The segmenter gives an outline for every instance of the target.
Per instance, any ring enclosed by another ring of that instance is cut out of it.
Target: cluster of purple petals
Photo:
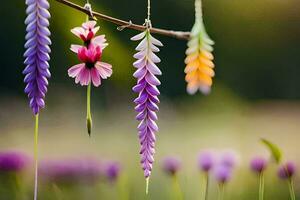
[[[156,132],[158,132],[158,127],[156,123],[157,117],[156,113],[159,109],[158,105],[159,101],[158,96],[160,93],[157,87],[160,83],[156,76],[161,74],[159,68],[155,65],[161,61],[154,53],[160,50],[155,46],[162,46],[162,43],[150,35],[150,33],[147,29],[145,32],[141,33],[131,39],[135,41],[142,40],[135,50],[140,51],[133,56],[138,60],[133,64],[137,69],[135,73],[134,72],[134,77],[137,78],[137,85],[132,90],[140,95],[134,100],[136,105],[135,109],[138,114],[135,118],[140,122],[138,126],[139,138],[141,146],[140,155],[141,153],[141,161],[142,167],[144,171],[144,175],[147,179],[151,175],[152,167],[154,160],[155,146],[156,136]]]
[[[117,162],[110,162],[106,164],[105,170],[105,174],[107,178],[110,182],[116,182],[118,178],[120,175],[121,169],[121,165]]]
[[[89,159],[82,159],[80,160],[71,160],[51,161],[47,161],[42,163],[40,167],[40,172],[41,176],[44,180],[59,183],[69,183],[73,184],[76,183],[94,183],[99,180],[99,179],[103,173],[103,169],[100,163],[97,161]]]
[[[180,170],[181,166],[181,160],[175,157],[167,157],[163,160],[162,167],[163,171],[172,176],[176,175],[176,173]]]
[[[206,173],[213,172],[215,178],[218,182],[223,184],[227,182],[231,179],[234,168],[236,166],[237,162],[237,157],[235,153],[236,152],[231,151],[225,152],[220,155],[218,155],[215,153],[211,151],[204,151],[199,154],[198,161],[198,168],[202,171]]]
[[[278,170],[278,177],[281,179],[286,180],[284,179],[289,179],[293,177],[296,171],[296,167],[294,163],[290,161],[280,166]]]
[[[50,78],[49,64],[48,62],[50,59],[49,53],[51,52],[49,45],[51,44],[49,27],[49,22],[50,14],[48,10],[49,6],[48,0],[26,0],[27,10],[26,8],[27,17],[24,23],[27,25],[26,30],[27,33],[25,37],[26,41],[25,45],[26,51],[24,54],[25,59],[24,63],[26,67],[23,72],[25,76],[24,81],[26,83],[25,92],[30,100],[30,106],[32,110],[35,115],[39,113],[40,109],[45,106],[44,98],[47,91],[48,81],[47,79]]]
[[[204,151],[200,153],[198,159],[198,166],[201,171],[208,172],[213,168],[215,161],[215,155],[210,151]]]
[[[250,167],[252,171],[257,173],[259,174],[263,172],[267,167],[268,162],[265,158],[261,157],[256,157],[252,159],[250,163]]]
[[[18,172],[23,170],[26,169],[31,162],[31,160],[26,154],[19,152],[15,152],[11,151],[13,152],[0,152],[0,172]]]

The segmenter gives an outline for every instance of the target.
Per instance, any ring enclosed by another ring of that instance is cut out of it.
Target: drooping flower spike
[[[47,91],[48,83],[48,79],[51,75],[49,69],[49,62],[50,58],[49,54],[51,50],[49,46],[51,45],[49,26],[49,22],[50,14],[48,10],[50,6],[48,0],[26,0],[25,2],[27,6],[26,12],[27,16],[25,23],[27,25],[26,30],[27,33],[25,38],[26,40],[25,46],[26,50],[24,54],[25,59],[24,63],[26,67],[23,72],[25,76],[24,81],[26,84],[25,93],[27,94],[30,101],[30,106],[35,117],[34,151],[35,163],[35,173],[34,196],[34,200],[38,199],[37,198],[38,184],[38,118],[40,110],[45,107],[44,99]]]
[[[156,76],[161,75],[162,73],[156,64],[161,61],[158,56],[155,55],[156,52],[159,52],[159,48],[156,46],[163,46],[163,44],[152,36],[149,29],[146,29],[145,31],[131,38],[131,40],[136,41],[142,40],[136,48],[137,52],[134,56],[137,60],[133,65],[137,69],[133,76],[137,79],[137,85],[132,90],[140,95],[134,100],[136,105],[135,109],[138,114],[136,118],[140,123],[138,126],[139,137],[141,146],[140,155],[141,153],[141,162],[145,177],[148,183],[151,173],[154,160],[155,146],[156,136],[155,136],[158,131],[158,127],[156,123],[157,117],[158,105],[159,101],[158,96],[160,93],[157,87],[161,84]]]
[[[75,83],[79,83],[83,86],[88,86],[87,91],[87,126],[88,134],[91,135],[92,123],[92,118],[90,108],[91,82],[96,88],[100,86],[102,82],[102,79],[106,79],[112,75],[112,66],[109,64],[101,61],[103,51],[108,44],[106,42],[105,35],[96,36],[96,33],[99,31],[100,27],[96,27],[96,21],[88,21],[84,23],[83,22],[82,27],[77,27],[71,30],[72,33],[78,37],[83,41],[84,45],[71,45],[71,50],[78,55],[78,59],[82,62],[72,67],[68,71],[68,75],[73,78],[75,78]]]
[[[49,52],[51,51],[49,45],[51,44],[51,40],[49,39],[50,33],[48,28],[49,24],[50,13],[48,12],[49,4],[47,0],[26,0],[27,10],[26,8],[27,17],[25,21],[27,34],[26,35],[26,41],[25,45],[26,51],[24,54],[25,59],[24,63],[26,67],[23,72],[26,75],[24,81],[27,84],[25,90],[30,100],[30,106],[32,110],[34,115],[37,115],[42,107],[43,109],[45,105],[44,99],[47,91],[48,81],[47,79],[51,76],[50,74],[48,61],[50,60]]]
[[[204,94],[209,94],[211,90],[212,82],[212,78],[214,77],[215,73],[213,69],[215,64],[212,61],[214,58],[212,53],[213,49],[212,45],[215,43],[210,39],[207,33],[203,22],[202,9],[202,4],[201,0],[195,0],[195,4],[196,16],[195,23],[192,29],[190,39],[188,43],[188,48],[186,51],[187,56],[185,60],[186,67],[185,70],[186,75],[185,79],[187,83],[187,92],[190,94],[195,94],[199,90]]]

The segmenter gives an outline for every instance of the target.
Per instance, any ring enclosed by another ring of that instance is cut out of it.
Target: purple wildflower
[[[30,158],[28,156],[23,153],[19,152],[1,152],[0,155],[0,171],[3,172],[18,172],[23,170],[28,166],[30,162]]]
[[[207,172],[211,170],[215,163],[215,156],[212,152],[208,151],[203,151],[205,152],[201,152],[198,158],[198,163],[199,169],[205,172]]]
[[[84,159],[80,160],[74,160],[52,161],[43,162],[40,168],[40,172],[43,178],[52,182],[63,183],[93,183],[97,181],[103,173],[101,165],[96,161],[94,160],[87,159]]]
[[[136,48],[138,52],[133,56],[138,60],[133,64],[137,69],[133,76],[137,79],[137,85],[133,89],[134,92],[139,93],[139,95],[134,101],[136,104],[135,110],[139,113],[136,117],[136,119],[141,122],[138,126],[139,137],[141,146],[140,155],[141,153],[141,162],[145,177],[148,178],[150,177],[154,160],[155,146],[156,137],[155,135],[158,130],[158,127],[155,121],[157,120],[157,115],[156,113],[159,109],[157,105],[159,102],[158,96],[160,93],[157,87],[160,83],[156,76],[162,74],[161,70],[155,65],[161,61],[158,56],[155,55],[154,52],[159,52],[159,48],[156,46],[163,46],[161,42],[151,36],[149,29],[147,30],[131,38],[131,40],[135,41],[142,40]]]
[[[168,157],[164,159],[162,165],[163,170],[168,174],[173,176],[176,175],[176,174],[181,167],[181,162],[178,158],[174,157]]]
[[[266,159],[261,157],[256,157],[252,159],[250,163],[250,166],[251,170],[257,173],[262,173],[266,168],[268,163]]]
[[[42,107],[43,109],[45,105],[44,99],[47,91],[48,82],[47,78],[50,78],[51,75],[49,70],[49,66],[48,62],[50,59],[49,53],[51,52],[49,45],[51,44],[50,36],[50,32],[48,28],[50,15],[49,10],[49,4],[47,0],[26,0],[27,10],[26,9],[27,17],[24,24],[28,25],[26,29],[27,33],[25,38],[27,42],[25,44],[26,51],[24,54],[25,59],[24,63],[26,67],[23,72],[25,76],[24,81],[27,84],[25,90],[30,100],[30,106],[34,114],[37,115]]]
[[[116,162],[111,162],[107,164],[105,170],[105,174],[109,181],[114,182],[117,180],[120,174],[121,168],[120,164]]]
[[[294,163],[292,162],[288,162],[279,167],[278,172],[278,177],[281,179],[288,179],[292,178],[295,173],[296,169],[296,167]]]
[[[232,168],[229,167],[224,165],[221,165],[217,166],[214,170],[215,177],[217,181],[221,184],[224,184],[229,181],[232,175]]]

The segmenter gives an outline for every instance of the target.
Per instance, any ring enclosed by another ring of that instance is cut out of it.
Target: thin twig
[[[97,12],[93,11],[92,14],[97,17],[103,20],[108,21],[117,25],[123,26],[127,26],[125,27],[128,28],[140,31],[144,31],[147,27],[143,25],[141,25],[135,24],[129,21],[126,21],[119,19]],[[190,36],[190,32],[177,31],[161,29],[159,28],[152,28],[150,29],[151,33],[163,35],[176,38],[177,39],[187,40]],[[56,1],[70,7],[82,12],[88,15],[91,15],[90,11],[86,10],[85,8],[70,1],[66,0],[54,0]]]

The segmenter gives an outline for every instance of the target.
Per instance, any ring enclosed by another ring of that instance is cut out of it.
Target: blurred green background
[[[170,181],[160,170],[160,159],[168,155],[177,155],[183,159],[183,170],[180,174],[180,181],[187,200],[199,199],[200,176],[197,171],[196,160],[198,152],[203,149],[233,149],[240,153],[240,165],[227,189],[226,199],[252,200],[256,198],[256,179],[248,170],[249,159],[255,155],[268,155],[267,151],[258,143],[260,137],[266,137],[283,147],[286,158],[299,162],[299,150],[300,88],[300,58],[299,54],[300,38],[300,1],[293,0],[203,0],[204,18],[207,30],[216,43],[215,50],[216,76],[212,94],[206,98],[200,94],[190,96],[185,93],[184,64],[186,41],[156,35],[165,45],[159,54],[162,60],[160,67],[164,73],[161,77],[161,107],[159,124],[160,128],[157,144],[156,162],[150,184],[150,194],[146,197],[144,193],[144,179],[139,164],[139,149],[132,101],[136,95],[131,91],[135,81],[132,75],[135,69],[132,67],[135,44],[128,39],[138,32],[126,29],[121,32],[117,31],[115,25],[99,19],[100,32],[105,34],[110,44],[105,50],[103,60],[113,64],[114,75],[99,88],[93,89],[92,106],[94,125],[93,138],[88,138],[85,128],[85,88],[75,85],[74,80],[67,76],[67,69],[78,62],[76,57],[69,49],[70,44],[80,42],[70,33],[70,29],[81,24],[86,17],[81,13],[51,0],[51,10],[52,51],[51,70],[52,75],[46,102],[46,109],[41,112],[40,133],[40,159],[89,156],[104,159],[120,160],[130,193],[130,199],[172,199]],[[25,2],[20,0],[2,1],[0,9],[2,27],[0,33],[2,46],[0,55],[2,75],[0,81],[0,150],[19,149],[32,155],[33,139],[33,119],[26,96],[23,92],[24,85],[22,71],[24,67],[23,61],[25,26],[23,22],[25,18]],[[155,27],[178,30],[190,30],[194,21],[194,0],[152,0],[152,22]],[[94,10],[126,20],[131,20],[135,23],[142,24],[146,15],[146,0],[113,0],[91,0]],[[268,173],[266,199],[281,200],[288,198],[287,186],[276,178],[273,165]],[[103,199],[117,199],[113,187],[103,185]],[[296,179],[296,190],[300,197],[300,181]],[[84,1],[74,0],[77,4],[84,5]],[[218,191],[214,183],[210,191]],[[87,199],[82,196],[78,199]]]

